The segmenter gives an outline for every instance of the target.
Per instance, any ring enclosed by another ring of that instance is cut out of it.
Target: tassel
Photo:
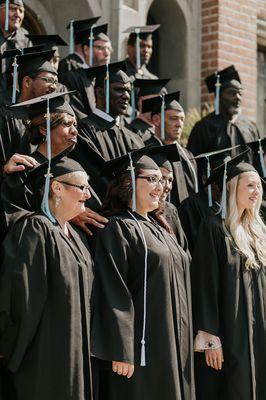
[[[165,140],[165,95],[161,95],[162,100],[161,109],[161,140]]]
[[[216,76],[215,93],[215,115],[219,115],[219,111],[220,97],[220,89],[221,85],[220,80],[220,76],[217,71]]]
[[[15,56],[14,61],[13,65],[12,63],[13,69],[13,78],[12,95],[12,104],[15,104],[16,102],[16,94],[17,84],[18,68],[17,59]]]
[[[137,69],[138,71],[141,67],[141,63],[140,46],[140,38],[139,33],[140,35],[140,30],[138,27],[136,30],[135,28],[136,38],[136,63]]]
[[[93,44],[94,38],[93,33],[93,29],[95,25],[92,25],[90,29],[89,46],[90,51],[89,52],[89,59],[90,67],[94,66],[93,65]]]
[[[6,0],[6,4],[5,17],[5,31],[8,32],[9,28],[9,0]]]
[[[131,96],[131,121],[135,119],[136,118],[135,103],[135,93],[134,86],[132,83]]]
[[[211,207],[213,206],[212,195],[212,190],[211,185],[208,185],[208,206]],[[207,178],[211,177],[210,176],[211,169],[210,166],[210,162],[209,157],[205,157],[207,158]]]
[[[132,208],[133,212],[136,212],[136,187],[135,174],[134,169],[133,162],[130,151],[128,154],[129,156],[130,164],[128,169],[130,170],[132,186]]]
[[[266,176],[266,169],[264,160],[264,156],[262,147],[261,143],[261,139],[259,139],[259,155],[260,161],[263,177],[264,179]]]
[[[106,72],[105,83],[105,87],[106,105],[106,113],[109,114],[110,108],[110,89],[109,72],[109,66],[110,65],[106,64]]]
[[[227,206],[227,195],[226,197],[227,189],[226,185],[227,173],[227,162],[225,162],[224,172],[223,181],[222,199],[221,200],[221,216],[223,220],[224,220],[226,216]]]
[[[51,213],[49,206],[49,202],[50,180],[51,176],[52,178],[51,169],[51,139],[50,118],[50,114],[49,99],[47,99],[47,107],[46,122],[46,126],[47,134],[46,132],[47,142],[47,148],[48,166],[47,173],[45,177],[45,184],[44,193],[42,201],[41,208],[43,212],[49,219],[52,223],[55,223],[56,221],[54,217]]]
[[[146,366],[146,359],[145,344],[145,340],[143,340],[145,339],[141,340],[141,361],[140,366]]]
[[[70,23],[70,32],[69,49],[69,53],[70,55],[74,53],[74,24],[73,26],[74,20],[71,20]]]

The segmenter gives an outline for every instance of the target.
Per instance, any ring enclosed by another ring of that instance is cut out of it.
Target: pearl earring
[[[56,196],[55,201],[55,208],[59,208],[58,207],[61,201],[61,198],[58,196]]]

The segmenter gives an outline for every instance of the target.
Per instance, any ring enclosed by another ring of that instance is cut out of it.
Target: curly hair
[[[29,141],[32,145],[38,145],[46,140],[46,136],[42,135],[39,128],[41,127],[46,128],[46,114],[42,114],[42,115],[30,120],[24,120],[24,123],[26,127],[26,134],[28,135]],[[64,121],[66,113],[52,113],[50,114],[51,118],[51,130],[55,128],[61,124]]]
[[[121,175],[116,177],[108,186],[106,196],[102,206],[102,212],[106,217],[110,217],[116,214],[123,213],[129,207],[132,196],[132,185],[131,180],[130,173],[126,172]]]

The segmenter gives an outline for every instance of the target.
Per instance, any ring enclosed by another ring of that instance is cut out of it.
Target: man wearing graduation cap
[[[140,137],[125,127],[121,117],[127,113],[130,99],[131,81],[126,72],[126,63],[123,61],[110,64],[106,66],[95,67],[88,70],[92,78],[95,77],[96,108],[90,116],[80,121],[78,126],[80,134],[88,144],[106,160],[121,156],[134,149],[144,147],[144,143]],[[98,194],[105,194],[105,189],[99,184],[99,180],[96,176],[95,189]],[[89,171],[93,181],[93,174]]]
[[[64,73],[81,68],[87,68],[93,65],[101,65],[111,61],[110,59],[112,51],[112,47],[110,39],[107,35],[107,31],[108,25],[106,24],[95,26],[96,23],[100,17],[93,17],[93,18],[82,20],[77,20],[71,21],[67,28],[70,32],[69,55],[60,61],[58,71],[60,80],[64,78]]]
[[[8,2],[5,0],[0,0],[0,54],[7,50],[17,48],[24,48],[30,46],[31,44],[30,40],[26,37],[27,31],[21,26],[23,22],[24,18],[24,7],[23,0],[9,0]],[[7,83],[6,79],[5,74],[10,64],[9,60],[1,60],[0,69],[2,73],[0,79],[0,91],[7,89]]]
[[[148,26],[136,27],[131,27],[125,30],[123,33],[128,33],[130,34],[127,41],[127,58],[126,58],[128,73],[129,76],[133,76],[140,79],[157,79],[158,77],[150,72],[147,68],[147,66],[149,63],[152,55],[153,47],[152,33],[159,28],[160,25],[146,25]]]
[[[197,177],[196,163],[191,160],[192,154],[181,145],[181,138],[185,117],[184,109],[179,102],[180,96],[180,91],[156,97],[143,101],[142,108],[142,112],[150,112],[152,122],[155,128],[155,134],[151,134],[150,137],[146,137],[145,145],[156,145],[171,144],[175,143],[178,149],[180,157],[180,161],[173,163],[174,179],[175,177],[173,188],[171,195],[171,201],[177,208],[181,202],[191,194],[197,192],[198,188]]]
[[[216,73],[209,76],[205,79],[206,84],[210,93],[215,93],[215,111],[200,120],[193,128],[189,139],[187,147],[195,156],[197,155],[238,145],[243,145],[246,143],[259,139],[259,133],[255,124],[241,115],[241,106],[243,89],[240,77],[234,66],[232,65]],[[246,156],[246,162],[254,163],[256,159],[250,154]],[[202,172],[199,165],[199,181],[202,182]],[[237,150],[230,155],[232,156],[237,155],[241,150]]]

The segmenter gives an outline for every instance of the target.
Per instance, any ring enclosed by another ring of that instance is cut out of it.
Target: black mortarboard
[[[155,162],[161,169],[161,167],[165,168],[170,171],[174,171],[172,167],[171,162],[175,162],[180,161],[180,157],[178,149],[176,145],[177,144],[172,144],[168,145],[160,146],[160,148],[151,148],[148,154]]]
[[[66,28],[70,30],[69,50],[69,54],[73,54],[74,52],[74,45],[76,44],[80,44],[85,43],[80,39],[84,40],[84,36],[79,37],[79,32],[84,31],[86,31],[86,35],[87,33],[89,38],[90,30],[90,28],[97,22],[100,17],[99,15],[99,17],[95,17],[87,19],[81,20],[71,20],[69,24],[68,24]]]
[[[32,73],[46,71],[44,72],[49,72],[57,75],[57,72],[54,66],[50,62],[54,55],[55,50],[48,50],[39,52],[26,54],[17,56],[19,79]]]
[[[18,48],[6,50],[3,53],[0,57],[1,58],[7,58],[5,59],[13,58],[20,55],[28,54],[37,52],[41,51],[44,47],[43,45],[38,45],[34,46],[23,48],[18,49]]]
[[[241,84],[241,80],[239,75],[237,71],[233,65],[232,65],[222,70],[218,71],[217,71],[211,75],[205,78],[205,82],[210,93],[215,93],[216,89],[217,80],[217,76],[219,76],[220,83],[221,87],[221,91],[223,89],[226,84],[233,80],[237,81]]]
[[[135,45],[136,43],[136,63],[137,69],[141,69],[141,65],[140,44],[140,40],[146,40],[151,37],[152,33],[161,26],[159,25],[148,25],[144,26],[134,26],[126,29],[123,33],[129,33],[128,44]]]
[[[24,118],[32,119],[46,113],[47,109],[47,100],[49,100],[50,113],[56,113],[54,112],[63,113],[67,113],[75,117],[75,114],[69,103],[65,100],[65,96],[69,94],[74,92],[73,91],[69,92],[70,91],[62,93],[53,93],[45,95],[23,102],[10,106],[10,108],[16,110],[24,116]]]
[[[138,94],[138,96],[140,96],[157,95],[161,93],[167,84],[171,79],[167,79],[135,79],[133,83],[134,87],[139,89]]]
[[[27,35],[26,35],[33,44],[34,45],[44,45],[46,49],[50,49],[49,50],[56,46],[66,46],[68,45],[60,36],[56,34],[46,35],[35,35],[29,34]]]
[[[266,138],[262,138],[245,144],[254,152],[259,154],[260,162],[263,178],[266,178],[266,168],[264,159],[264,155],[266,144]]]

